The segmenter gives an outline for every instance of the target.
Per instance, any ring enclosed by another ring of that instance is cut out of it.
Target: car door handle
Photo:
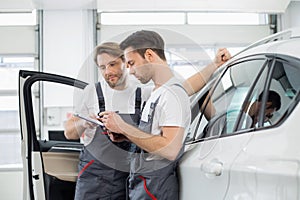
[[[213,160],[215,161],[212,161],[205,163],[202,164],[201,169],[206,175],[213,176],[220,176],[222,174],[223,168],[223,163],[222,163],[219,161]]]

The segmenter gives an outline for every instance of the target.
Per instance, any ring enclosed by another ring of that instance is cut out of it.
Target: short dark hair
[[[279,110],[281,107],[281,99],[280,95],[276,92],[272,90],[269,90],[268,93],[267,102],[271,102],[272,104],[271,108],[272,106],[272,108],[276,108],[276,110]],[[258,101],[261,101],[262,99],[263,93],[261,93],[258,98]]]
[[[112,42],[106,42],[99,45],[95,48],[94,55],[94,60],[97,65],[97,56],[102,54],[104,53],[108,54],[112,56],[119,57],[124,61],[124,56],[123,51],[120,47],[118,43]]]
[[[132,47],[134,51],[135,51],[140,54],[145,59],[144,55],[147,49],[150,49],[154,51],[162,60],[166,60],[164,50],[164,41],[161,36],[157,33],[153,31],[146,30],[142,30],[134,33],[130,35],[124,40],[120,43],[120,47],[123,51],[127,48]]]

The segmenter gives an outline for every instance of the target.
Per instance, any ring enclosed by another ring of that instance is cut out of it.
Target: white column
[[[43,48],[44,64],[43,71],[46,72],[59,74],[76,78],[81,77],[84,79],[89,80],[94,78],[93,71],[84,72],[84,75],[79,76],[79,72],[84,64],[86,64],[86,60],[93,50],[94,46],[94,41],[92,17],[92,10],[44,10],[43,25]],[[90,69],[94,69],[94,67],[90,67]]]

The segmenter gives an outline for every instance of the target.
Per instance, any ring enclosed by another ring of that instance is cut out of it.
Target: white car
[[[253,45],[234,57],[217,72],[203,90],[199,92],[192,103],[193,117],[192,129],[186,147],[187,151],[180,162],[180,197],[184,200],[204,199],[209,200],[226,199],[230,200],[245,199],[265,200],[284,199],[289,200],[300,199],[300,126],[299,122],[300,116],[300,108],[298,104],[300,97],[299,93],[300,87],[300,34],[294,30],[290,30],[269,37]],[[278,108],[270,108],[270,90],[279,95],[274,103]],[[206,103],[203,104],[204,95],[207,95]],[[203,105],[200,113],[198,105]],[[260,103],[257,103],[260,95]],[[203,113],[207,113],[207,119]]]
[[[300,199],[300,148],[298,143],[300,126],[296,124],[300,116],[300,108],[298,104],[300,85],[300,39],[293,29],[269,37],[247,48],[221,67],[212,77],[205,87],[191,98],[192,117],[193,121],[190,132],[186,141],[185,152],[179,166],[180,192],[180,200],[205,199],[226,199],[230,200],[241,199],[271,199]],[[63,130],[56,130],[72,112],[73,95],[74,91],[79,92],[88,84],[74,79],[53,74],[28,71],[20,71],[19,75],[20,111],[23,166],[24,170],[24,184],[23,193],[24,199],[39,200],[45,199],[66,200],[74,198],[77,170],[78,156],[82,145],[77,141],[66,141],[63,137]],[[55,95],[58,90],[63,92],[56,98],[60,105],[66,105],[61,108],[47,102],[47,95]],[[36,88],[43,88],[44,96],[43,105],[36,105],[36,99],[41,97],[36,95]],[[270,90],[279,95],[279,100],[272,102],[273,108],[269,102]],[[40,116],[44,116],[40,122]]]

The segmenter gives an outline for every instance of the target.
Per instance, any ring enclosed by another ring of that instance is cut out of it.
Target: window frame
[[[237,130],[237,125],[240,121],[241,117],[241,112],[238,117],[238,122],[235,127],[233,133],[229,134],[223,134],[218,136],[195,138],[198,131],[199,125],[203,119],[204,112],[200,112],[200,116],[197,123],[196,128],[189,134],[193,136],[185,144],[191,144],[209,140],[215,139],[247,133],[259,130],[274,128],[280,126],[288,117],[292,112],[300,100],[300,91],[297,91],[291,103],[280,119],[274,124],[269,126],[263,126],[263,121],[261,116],[263,116],[265,111],[264,112],[266,97],[266,93],[270,88],[274,67],[275,61],[287,62],[289,64],[299,69],[300,63],[300,59],[285,55],[277,54],[276,55],[269,53],[264,54],[262,53],[243,57],[236,60],[230,63],[225,67],[215,72],[208,84],[204,89],[200,91],[200,95],[197,95],[193,101],[192,106],[192,110],[196,110],[200,111],[200,108],[195,101],[200,102],[201,97],[205,95],[205,93],[210,91],[212,94],[215,90],[215,89],[222,79],[224,75],[229,68],[238,64],[252,60],[262,59],[267,60],[261,70],[265,69],[265,66],[269,68],[268,74],[266,78],[265,83],[263,87],[263,91],[265,98],[263,98],[263,106],[259,114],[260,116],[260,126],[256,128],[247,129],[241,130]],[[255,86],[255,80],[250,87],[248,92],[244,100],[244,103],[249,99],[252,93]],[[261,73],[258,73],[256,80],[257,80],[261,77]],[[197,115],[193,113],[193,119],[197,120]],[[220,70],[223,70],[219,76],[214,74],[220,73]],[[206,106],[205,104],[204,110]]]

